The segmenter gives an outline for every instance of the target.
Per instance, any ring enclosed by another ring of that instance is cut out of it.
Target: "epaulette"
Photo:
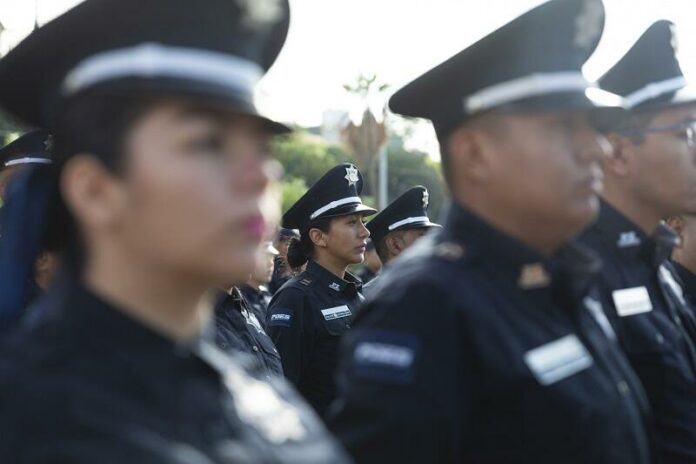
[[[436,245],[433,250],[433,255],[448,261],[456,261],[460,259],[465,255],[465,251],[464,247],[460,244],[453,242],[449,241],[445,241]]]

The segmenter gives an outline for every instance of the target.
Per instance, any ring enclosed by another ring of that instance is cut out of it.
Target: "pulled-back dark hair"
[[[333,217],[326,218],[319,218],[313,221],[306,230],[300,231],[300,239],[295,238],[291,238],[288,249],[287,258],[288,265],[294,270],[298,270],[314,256],[314,244],[309,235],[309,231],[314,228],[318,229],[325,233],[329,233]]]
[[[68,160],[73,156],[80,153],[89,153],[98,159],[109,171],[118,174],[122,172],[126,159],[124,151],[126,135],[136,120],[152,105],[152,101],[141,98],[106,96],[84,96],[70,103],[61,116],[53,135],[54,144],[53,151],[54,167],[55,171],[52,202],[48,212],[48,223],[42,246],[47,250],[62,252],[64,264],[71,273],[81,273],[84,257],[84,246],[74,219],[62,198],[60,188],[60,173]]]

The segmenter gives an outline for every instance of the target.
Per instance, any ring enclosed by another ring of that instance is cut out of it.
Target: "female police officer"
[[[283,226],[300,230],[301,239],[293,239],[288,250],[288,262],[292,268],[300,268],[306,264],[306,270],[289,281],[276,293],[269,306],[267,330],[279,350],[285,374],[321,415],[335,396],[333,377],[336,364],[337,350],[341,335],[348,330],[357,306],[361,300],[361,282],[347,271],[347,266],[363,262],[369,231],[365,228],[362,218],[377,211],[362,204],[359,195],[362,189],[362,176],[352,164],[342,164],[331,169],[304,194],[283,216]]]
[[[6,336],[0,359],[0,452],[3,462],[140,463],[228,463],[343,462],[343,454],[327,436],[314,414],[282,383],[266,383],[249,376],[238,362],[229,360],[201,335],[211,316],[210,306],[199,303],[207,288],[246,278],[254,266],[256,250],[265,232],[264,203],[271,178],[266,142],[281,126],[256,114],[253,104],[253,85],[276,58],[287,31],[287,3],[279,1],[205,0],[88,0],[37,31],[0,62],[0,105],[29,123],[49,128],[55,134],[56,167],[29,170],[9,192],[2,257],[30,258],[45,237],[61,242],[66,268],[64,276],[32,312],[36,316]],[[11,311],[21,296],[16,277],[3,282],[3,311]],[[49,225],[40,222],[51,211]]]

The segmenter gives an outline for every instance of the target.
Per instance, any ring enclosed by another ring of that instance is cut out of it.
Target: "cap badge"
[[[43,143],[46,150],[50,152],[53,148],[53,138],[50,134],[44,141]]]
[[[282,16],[282,8],[281,3],[277,0],[242,0],[246,13],[245,21],[250,25],[257,24],[268,24],[276,21]]]
[[[583,50],[589,50],[594,44],[601,34],[603,25],[602,19],[603,13],[603,8],[601,2],[596,0],[585,0],[583,4],[582,9],[575,20],[575,35],[573,41],[574,45]]]
[[[428,190],[424,190],[423,193],[422,199],[423,205],[423,209],[428,208],[429,202],[429,194]]]
[[[346,168],[346,175],[344,178],[348,181],[348,185],[351,186],[355,186],[358,182],[359,181],[358,170],[352,165]]]

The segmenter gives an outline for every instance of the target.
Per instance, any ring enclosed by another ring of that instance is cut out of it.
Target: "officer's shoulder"
[[[476,260],[470,258],[464,245],[437,235],[425,237],[419,241],[386,267],[384,272],[380,276],[370,287],[370,295],[388,294],[393,295],[408,294],[419,288],[448,289],[456,278],[476,266]]]
[[[275,292],[269,304],[269,309],[271,309],[279,304],[286,304],[289,302],[300,302],[304,299],[306,295],[310,294],[315,282],[305,271],[287,281],[282,287]]]

